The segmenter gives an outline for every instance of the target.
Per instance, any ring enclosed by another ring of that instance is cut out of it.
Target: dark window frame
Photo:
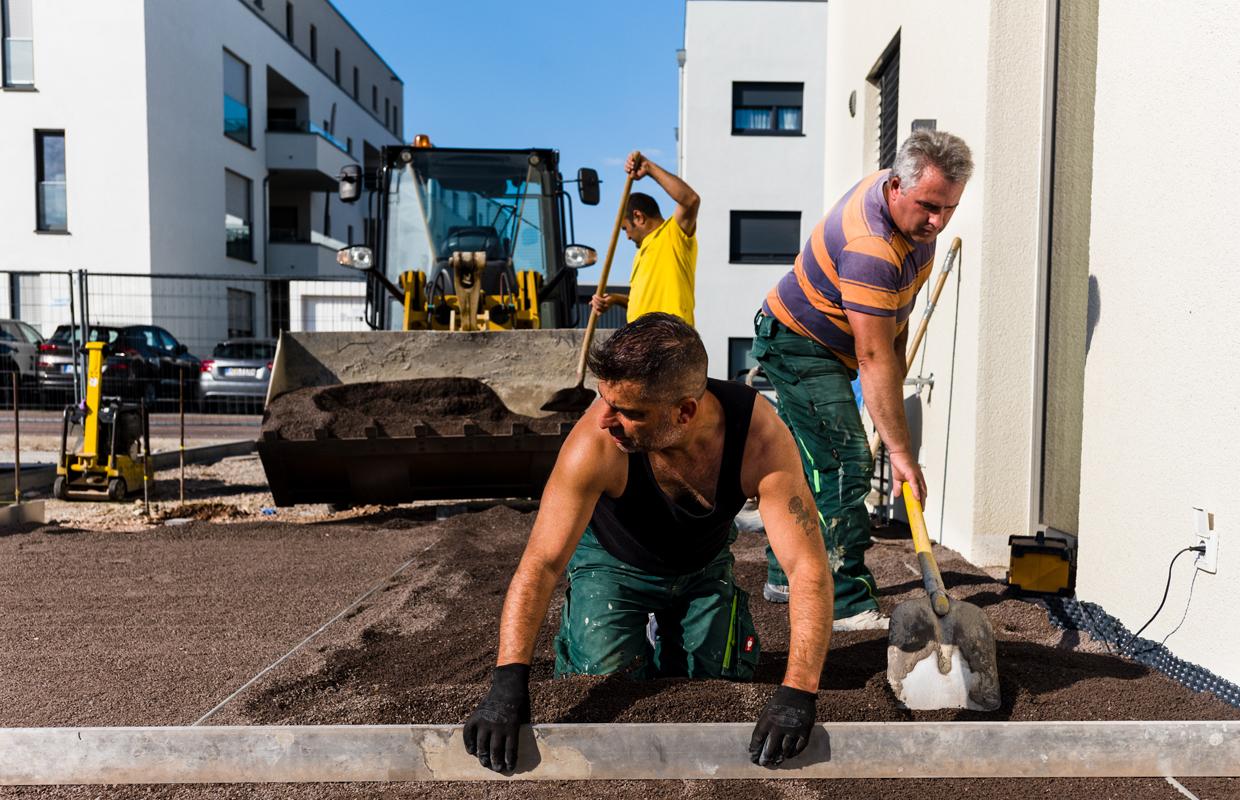
[[[791,264],[801,252],[803,245],[800,235],[801,211],[741,210],[731,210],[729,232],[729,264]],[[797,234],[794,244],[787,251],[762,253],[748,253],[743,251],[740,233],[742,221],[762,220],[785,221],[796,220]]]
[[[392,123],[391,130],[398,139],[401,135],[401,129],[398,112],[399,108],[397,104],[393,103],[392,106]]]
[[[313,23],[309,27],[309,48],[310,60],[317,66],[318,43],[317,28]]]
[[[377,84],[372,84],[372,110],[376,115],[378,111],[378,93]]]
[[[226,257],[254,263],[254,204],[253,191],[254,181],[247,176],[226,168],[225,189],[225,195],[226,217],[228,212],[227,189],[228,175],[233,175],[245,181],[246,187],[246,215],[245,219],[248,234],[245,243],[244,253],[227,239],[227,226],[226,229]]]
[[[334,81],[337,85],[341,84],[342,77],[341,56],[341,52],[339,48],[335,48],[334,53]]]
[[[226,58],[230,57],[243,66],[245,71],[245,98],[231,98],[235,101],[242,102],[247,111],[246,118],[246,126],[244,139],[231,135],[225,127],[224,134],[227,138],[247,147],[252,147],[253,139],[252,98],[251,84],[252,78],[252,69],[250,64],[227,48],[222,48]],[[232,97],[225,90],[224,97]]]
[[[752,365],[748,363],[753,358],[749,354],[752,348],[753,337],[733,337],[729,336],[727,340],[727,379],[733,381],[744,383],[750,369],[756,364],[756,360]],[[744,369],[740,369],[733,356],[739,351],[736,345],[744,342]],[[773,388],[763,374],[754,383],[753,388],[761,391]]]
[[[877,145],[878,169],[886,169],[892,167],[899,145],[898,126],[899,70],[901,33],[898,31],[884,50],[873,69],[867,77],[867,81],[877,89],[878,105]]]
[[[295,19],[294,6],[291,0],[286,0],[286,12],[285,16],[286,28],[286,39],[291,43],[295,43]]]
[[[359,70],[358,66],[353,66],[353,90],[352,94],[354,100],[360,103],[359,94],[360,96]]]
[[[732,96],[732,135],[739,136],[804,136],[804,82],[795,82],[734,81]],[[781,105],[777,104],[756,106],[742,103],[745,92],[776,91],[795,91],[800,93],[799,105]],[[739,128],[736,122],[736,112],[741,109],[752,110],[765,109],[769,111],[772,127],[768,128]],[[794,129],[785,129],[776,127],[779,119],[779,109],[796,108],[798,112],[798,127]]]
[[[64,222],[62,226],[48,224],[45,219],[46,211],[43,200],[42,184],[46,183],[46,166],[44,156],[44,138],[49,137],[59,137],[61,141],[61,149],[67,162],[67,147],[65,131],[61,129],[35,129],[34,133],[35,141],[35,187],[36,231],[52,233],[68,233],[67,214],[67,163],[64,166],[65,178],[64,182],[65,206]]]

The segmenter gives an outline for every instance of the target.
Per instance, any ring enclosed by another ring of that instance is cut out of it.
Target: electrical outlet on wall
[[[1218,546],[1218,533],[1214,528],[1214,515],[1201,508],[1194,507],[1194,545],[1204,545],[1205,551],[1196,554],[1195,565],[1198,569],[1213,574],[1217,573]]]

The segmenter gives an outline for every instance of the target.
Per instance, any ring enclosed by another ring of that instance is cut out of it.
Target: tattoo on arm
[[[820,530],[814,513],[806,507],[801,497],[795,495],[789,499],[787,509],[796,521],[800,525],[807,536],[820,535]]]

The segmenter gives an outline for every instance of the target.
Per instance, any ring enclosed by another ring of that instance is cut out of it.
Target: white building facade
[[[287,326],[300,299],[289,291],[293,283],[322,277],[357,278],[334,263],[337,247],[366,240],[365,204],[345,205],[333,197],[338,172],[345,164],[377,165],[379,147],[401,141],[403,82],[327,0],[131,0],[115,3],[81,3],[70,0],[0,0],[4,21],[3,89],[0,93],[0,163],[12,180],[0,201],[0,234],[5,242],[0,269],[25,272],[81,270],[119,275],[185,277],[171,282],[110,278],[116,289],[91,303],[92,322],[158,323],[200,347],[230,335],[268,336]],[[0,287],[0,304],[29,317],[33,297],[41,304],[43,333],[67,320],[68,280],[61,274],[36,280]],[[189,282],[203,276],[236,277],[235,286],[224,280]]]
[[[1218,633],[1240,626],[1233,598],[1240,592],[1240,504],[1230,486],[1231,467],[1240,459],[1240,438],[1232,433],[1240,408],[1240,343],[1234,330],[1240,279],[1211,224],[1229,209],[1230,180],[1222,164],[1240,121],[1232,79],[1240,62],[1240,6],[1220,0],[1188,6],[1155,0],[1136,13],[1121,0],[1011,2],[967,0],[946,4],[888,0],[882,3],[830,2],[820,38],[825,56],[825,93],[805,100],[807,127],[821,125],[820,171],[779,178],[772,191],[795,192],[816,183],[827,206],[920,125],[960,134],[972,148],[977,169],[944,236],[963,239],[962,258],[947,285],[912,373],[934,380],[932,388],[906,391],[906,413],[930,490],[927,519],[933,537],[984,567],[1008,563],[1008,537],[1050,527],[1078,537],[1077,598],[1099,605],[1134,632],[1155,612],[1174,555],[1196,542],[1196,507],[1218,538],[1215,570],[1196,569],[1192,552],[1173,565],[1165,609],[1142,634],[1231,681],[1240,683],[1240,641]],[[772,31],[729,5],[759,9],[782,3],[688,1],[687,70],[710,42],[694,33],[706,8],[745,24],[743,57],[764,62],[806,33],[808,14]],[[740,323],[753,303],[737,300],[716,306],[699,295],[697,318],[704,333]],[[705,112],[689,108],[683,162],[690,177],[702,171],[692,123]],[[714,198],[702,185],[703,215]],[[711,279],[703,258],[698,281]],[[748,192],[753,179],[734,181]],[[921,295],[913,322],[927,304]],[[712,166],[727,175],[731,162]]]
[[[827,3],[823,0],[686,0],[685,46],[680,56],[679,173],[700,195],[695,320],[708,352],[712,378],[735,378],[752,364],[747,354],[753,335],[753,318],[767,293],[789,268],[824,211],[822,184],[826,66]]]

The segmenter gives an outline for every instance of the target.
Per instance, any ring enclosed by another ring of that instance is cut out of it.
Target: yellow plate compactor
[[[118,398],[104,398],[102,392],[103,342],[86,343],[88,356],[85,400],[82,405],[65,407],[62,425],[61,445],[53,494],[58,499],[93,499],[124,500],[131,491],[139,491],[150,477],[149,413],[145,405],[125,404]],[[81,444],[70,451],[71,430],[81,426]]]

